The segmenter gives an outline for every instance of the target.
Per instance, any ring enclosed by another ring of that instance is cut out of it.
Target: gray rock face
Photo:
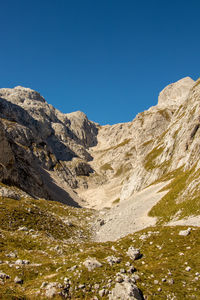
[[[20,195],[16,192],[10,189],[3,187],[0,186],[0,196],[2,197],[9,198],[17,200],[20,200]]]
[[[97,125],[94,123],[88,120],[87,116],[82,112],[81,111],[77,111],[66,115],[70,122],[70,127],[72,131],[83,143],[85,147],[91,147],[96,145],[97,143],[97,138],[96,138],[98,131]]]
[[[87,152],[87,147],[95,145],[97,132],[98,132],[97,125],[87,119],[86,115],[80,112],[69,114],[69,119],[67,114],[63,114],[48,104],[40,94],[28,88],[18,87],[12,89],[0,89],[0,181],[15,185],[25,191],[32,196],[45,198],[60,201],[77,206],[73,199],[71,188],[77,187],[78,182],[75,176],[88,176],[92,170],[87,161],[92,159],[91,155]],[[74,167],[70,162],[75,158],[80,158],[80,163]],[[59,183],[60,179],[65,182],[66,188],[63,189],[63,184]],[[51,174],[58,179],[56,183],[51,178]],[[57,187],[57,192],[55,196],[54,187],[55,183]],[[78,196],[74,196],[75,201],[79,201]]]
[[[103,207],[113,207],[115,203],[119,204],[128,199],[133,195],[142,190],[160,178],[165,174],[169,173],[182,166],[186,170],[196,165],[196,171],[199,167],[199,144],[198,140],[200,132],[199,110],[200,88],[199,81],[195,82],[190,78],[187,77],[167,87],[160,93],[159,100],[157,105],[137,115],[133,121],[128,123],[112,125],[108,125],[100,127],[97,137],[98,144],[89,151],[94,158],[90,164],[94,171],[98,176],[91,177],[88,183],[88,190],[80,191],[79,195],[95,208],[100,209]],[[187,188],[186,194],[191,194],[197,187],[199,181],[193,181]]]

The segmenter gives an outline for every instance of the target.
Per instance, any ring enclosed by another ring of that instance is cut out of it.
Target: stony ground
[[[137,292],[137,286],[141,291],[145,299],[200,299],[200,261],[199,257],[200,245],[200,230],[197,226],[186,232],[189,235],[179,235],[179,231],[187,229],[187,227],[165,227],[155,226],[136,232],[116,241],[100,243],[92,241],[93,233],[90,229],[97,217],[92,210],[85,209],[71,208],[59,203],[43,200],[26,199],[17,200],[6,198],[1,198],[0,203],[0,299],[45,299],[54,297],[56,299],[66,298],[77,299],[114,299],[115,293],[125,293],[128,289]]]
[[[168,191],[159,192],[163,187],[167,185],[168,181],[167,181],[149,187],[140,192],[136,193],[132,195],[126,200],[116,203],[115,207],[111,209],[105,209],[100,212],[99,223],[96,229],[95,241],[114,241],[129,234],[140,230],[145,228],[156,224],[156,218],[150,217],[149,218],[148,213],[151,209]]]

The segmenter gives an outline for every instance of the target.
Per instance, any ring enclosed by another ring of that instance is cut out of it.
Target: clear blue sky
[[[138,112],[142,111],[157,103],[158,93],[168,84],[189,75],[196,80],[200,75],[200,1],[190,0],[186,1],[134,0],[39,0],[2,0],[0,7],[1,11],[0,24],[0,87],[12,87],[20,85],[34,89],[40,92],[47,101],[63,112],[67,113],[77,110],[84,111],[90,119],[102,124],[123,122],[132,120]]]

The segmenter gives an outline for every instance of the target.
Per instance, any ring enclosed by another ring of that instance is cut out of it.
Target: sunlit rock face
[[[194,79],[193,81],[190,77],[186,77],[176,82],[169,85],[160,92],[158,100],[158,105],[161,106],[178,106],[184,102],[187,98],[190,91],[190,90],[194,84]]]
[[[19,186],[20,188],[34,196],[48,198],[68,203],[66,199],[70,198],[71,203],[85,201],[84,205],[95,208],[110,207],[116,202],[126,200],[133,194],[143,189],[166,174],[182,166],[186,169],[199,165],[199,137],[200,115],[199,111],[200,89],[199,81],[195,82],[190,78],[186,77],[168,86],[160,92],[157,105],[137,115],[132,122],[101,126],[89,120],[85,114],[79,111],[66,114],[62,113],[46,102],[40,94],[28,88],[18,87],[11,89],[0,89],[1,147],[1,178]],[[3,167],[3,163],[9,165],[9,167]],[[55,185],[59,190],[55,191]]]

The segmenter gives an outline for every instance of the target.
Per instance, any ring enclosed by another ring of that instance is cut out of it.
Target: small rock
[[[113,246],[112,245],[111,250],[116,251],[117,251],[115,247]]]
[[[192,268],[188,266],[184,269],[187,271],[190,271],[191,269]]]
[[[65,277],[64,280],[64,284],[68,284],[69,282],[69,278]]]
[[[76,265],[73,266],[68,270],[73,271],[79,267]]]
[[[120,276],[117,276],[115,280],[116,282],[121,283],[125,280]]]
[[[148,237],[148,235],[144,234],[143,234],[138,238],[141,240],[146,240]]]
[[[42,282],[41,286],[40,287],[41,289],[47,286],[48,284],[48,282]]]
[[[135,266],[132,266],[126,271],[131,274],[135,272],[133,271],[137,270],[133,267]]]
[[[190,226],[189,228],[185,230],[181,230],[179,233],[180,236],[188,236],[190,234],[191,230]]]
[[[99,289],[100,285],[99,284],[95,284],[94,287],[95,290]]]
[[[99,292],[99,296],[102,297],[105,295],[105,291],[107,291],[105,289],[101,289]]]
[[[57,289],[54,287],[50,287],[52,288],[48,288],[45,293],[45,295],[47,298],[51,298],[55,297],[58,293],[57,294]]]
[[[0,279],[9,279],[11,277],[5,273],[1,272],[0,273]]]
[[[28,231],[28,228],[26,226],[22,226],[18,228],[18,231]]]
[[[170,270],[168,273],[168,275],[170,275],[171,277],[172,274]]]
[[[162,290],[163,289],[159,287],[158,290],[158,292],[161,292]]]
[[[23,264],[30,264],[30,261],[28,260],[23,260]]]
[[[16,276],[14,280],[15,283],[18,284],[23,284],[23,279],[17,276]]]
[[[120,263],[121,261],[121,259],[116,257],[112,255],[113,256],[110,256],[106,257],[107,262],[111,265],[114,265],[116,263]]]
[[[99,226],[103,226],[105,223],[106,222],[102,219],[99,224],[101,225]]]
[[[24,264],[23,263],[23,260],[19,259],[15,261],[15,264],[20,265]]]
[[[133,277],[136,281],[140,280],[140,276],[138,274],[134,274]]]
[[[91,271],[98,267],[102,267],[102,264],[94,258],[90,258],[86,259],[83,263],[83,265],[89,270],[87,271]]]
[[[81,284],[77,287],[80,289],[81,289],[85,288],[85,284]]]
[[[154,284],[158,285],[157,284],[160,282],[158,280],[154,280]]]
[[[136,260],[140,258],[141,257],[140,250],[135,248],[132,246],[131,245],[126,253],[131,259]]]
[[[173,283],[174,285],[174,280],[172,278],[167,280],[168,284],[172,285]]]
[[[10,252],[9,254],[6,254],[6,256],[12,258],[16,258],[17,256],[18,255],[14,252]]]
[[[120,269],[120,273],[124,274],[125,272],[126,274],[126,270],[124,269]]]

